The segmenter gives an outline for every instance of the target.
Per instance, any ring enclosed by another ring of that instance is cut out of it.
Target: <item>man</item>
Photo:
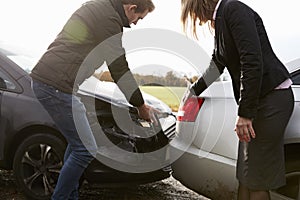
[[[33,80],[33,89],[38,99],[48,112],[66,139],[68,143],[64,159],[64,164],[61,170],[57,184],[52,196],[52,200],[78,199],[78,182],[85,169],[97,153],[97,146],[87,119],[84,106],[76,94],[79,85],[87,78],[92,75],[99,66],[106,62],[113,78],[130,103],[138,108],[139,116],[148,121],[155,120],[151,113],[152,108],[145,104],[142,95],[132,74],[129,70],[121,40],[123,27],[130,27],[130,24],[136,24],[155,8],[151,0],[93,0],[84,4],[76,11],[72,15],[56,38],[50,45],[45,53],[41,58],[32,71],[31,76]],[[99,51],[95,51],[100,44],[107,45]],[[80,123],[78,131],[78,124],[75,124],[73,116],[76,116],[76,120]]]

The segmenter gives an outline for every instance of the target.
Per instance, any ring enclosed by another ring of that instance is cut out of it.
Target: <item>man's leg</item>
[[[71,150],[71,152],[63,166],[61,173],[59,177],[58,182],[52,197],[55,200],[66,199],[66,197],[73,200],[78,199],[78,191],[79,181],[84,171],[88,165],[94,158],[97,150],[97,146],[88,122],[86,115],[86,111],[83,105],[77,97],[73,96],[72,97],[73,104],[71,101],[71,105],[65,105],[61,108],[65,115],[63,118],[70,118],[67,123],[66,120],[57,118],[57,122],[56,123],[62,131],[68,142]],[[73,108],[70,110],[65,110],[65,108]],[[60,122],[65,121],[64,124]]]
[[[72,200],[78,198],[78,188],[79,190],[78,186],[79,188],[78,184],[77,187],[76,185],[74,189],[73,187],[73,190],[69,196],[69,200]],[[64,163],[66,163],[68,158],[69,158],[70,155],[72,151],[70,145],[67,145],[67,147],[65,151],[64,158]]]
[[[97,151],[97,146],[88,122],[85,111],[85,108],[78,98],[70,94],[63,93],[50,86],[37,82],[33,82],[33,86],[36,96],[48,112],[61,132],[68,142],[68,148],[65,156],[66,160],[61,170],[58,181],[52,199],[57,200],[65,200],[71,198],[70,195],[72,192],[73,199],[78,199],[78,193],[72,191],[77,190],[79,180],[85,169],[95,156]],[[77,126],[74,121],[75,117],[78,124]],[[74,108],[72,108],[74,100]]]

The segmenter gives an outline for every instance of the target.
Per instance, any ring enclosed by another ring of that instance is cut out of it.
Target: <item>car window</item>
[[[0,90],[15,91],[17,89],[17,85],[14,82],[12,78],[11,78],[7,75],[0,69]]]
[[[2,43],[0,43],[0,50],[1,54],[2,54],[18,65],[20,67],[27,72],[30,73],[33,68],[37,62],[37,57],[33,54],[18,47],[9,45],[6,45]]]
[[[292,77],[293,85],[300,85],[300,70],[297,71],[293,73],[292,72]]]

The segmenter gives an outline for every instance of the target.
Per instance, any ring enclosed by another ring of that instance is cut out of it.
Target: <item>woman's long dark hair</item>
[[[192,32],[194,37],[197,38],[196,28],[197,24],[196,24],[199,19],[199,24],[202,25],[208,22],[210,23],[210,27],[214,29],[214,22],[212,21],[212,17],[215,9],[216,3],[217,5],[218,0],[181,0],[181,8],[182,12],[181,15],[181,19],[183,26],[184,31],[186,32],[189,19],[190,19],[192,23],[191,26]]]

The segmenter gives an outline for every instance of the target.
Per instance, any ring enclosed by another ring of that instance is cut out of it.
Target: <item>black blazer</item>
[[[255,118],[259,103],[259,99],[263,97],[289,77],[289,73],[285,67],[277,57],[273,51],[261,18],[258,14],[245,4],[236,0],[222,0],[217,12],[215,24],[215,47],[209,67],[198,81],[192,85],[193,92],[197,95],[201,94],[212,82],[216,80],[226,67],[231,75],[235,98],[239,106],[238,111],[238,116],[251,119]]]

